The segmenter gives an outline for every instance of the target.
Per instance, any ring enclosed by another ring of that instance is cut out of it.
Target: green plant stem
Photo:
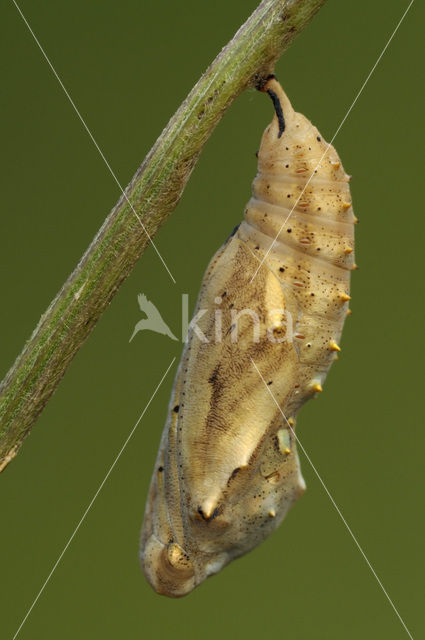
[[[264,0],[209,67],[172,118],[136,173],[125,192],[111,212],[81,260],[43,316],[26,345],[0,386],[0,472],[12,459],[64,374],[71,360],[86,339],[109,302],[159,228],[176,206],[204,144],[231,103],[245,89],[256,85],[273,70],[277,59],[326,0]]]

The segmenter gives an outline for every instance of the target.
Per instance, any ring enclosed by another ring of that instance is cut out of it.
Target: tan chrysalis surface
[[[253,184],[253,195],[247,206],[244,221],[211,260],[202,283],[195,313],[201,316],[197,324],[202,333],[192,327],[180,362],[148,498],[141,540],[141,563],[148,581],[158,593],[174,597],[185,595],[210,575],[259,544],[279,525],[291,505],[306,489],[299,468],[294,431],[296,413],[305,402],[320,390],[335,355],[348,307],[350,272],[354,267],[353,213],[347,175],[335,150],[324,141],[316,128],[302,115],[295,112],[277,80],[271,77],[262,88],[272,97],[277,112],[264,133],[258,155],[258,172]]]

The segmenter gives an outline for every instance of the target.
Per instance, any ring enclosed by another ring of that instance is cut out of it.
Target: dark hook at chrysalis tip
[[[271,79],[278,80],[274,74],[270,74],[265,80],[258,85],[258,90],[268,93],[273,102],[274,107],[276,114],[278,120],[279,128],[278,138],[280,138],[285,130],[285,121],[280,101],[276,93],[272,90],[267,88],[267,84]]]

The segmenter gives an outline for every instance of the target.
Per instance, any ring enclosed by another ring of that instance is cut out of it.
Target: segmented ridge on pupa
[[[347,312],[349,297],[350,272],[354,267],[354,216],[352,207],[348,176],[335,149],[324,140],[317,129],[301,114],[295,112],[279,83],[273,78],[267,82],[264,90],[271,90],[280,102],[285,121],[285,128],[280,136],[280,125],[277,114],[264,132],[258,156],[258,172],[253,184],[253,194],[245,211],[245,220],[238,229],[238,234],[262,264],[277,276],[284,289],[289,290],[296,298],[302,325],[300,347],[308,359],[313,359],[312,338],[325,344],[339,341],[343,322]],[[329,366],[327,361],[322,365]]]

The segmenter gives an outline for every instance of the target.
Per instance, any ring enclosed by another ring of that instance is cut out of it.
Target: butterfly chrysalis
[[[350,272],[354,267],[354,218],[347,175],[336,152],[304,116],[295,112],[277,80],[272,75],[261,88],[272,97],[276,114],[264,133],[258,155],[258,171],[243,221],[212,259],[203,279],[195,313],[200,320],[190,329],[176,378],[148,498],[141,542],[141,563],[147,579],[157,592],[174,597],[185,595],[206,578],[260,543],[279,525],[291,505],[305,490],[298,459],[294,432],[296,415],[304,402],[322,390],[324,379],[337,351],[344,320],[348,311]]]

